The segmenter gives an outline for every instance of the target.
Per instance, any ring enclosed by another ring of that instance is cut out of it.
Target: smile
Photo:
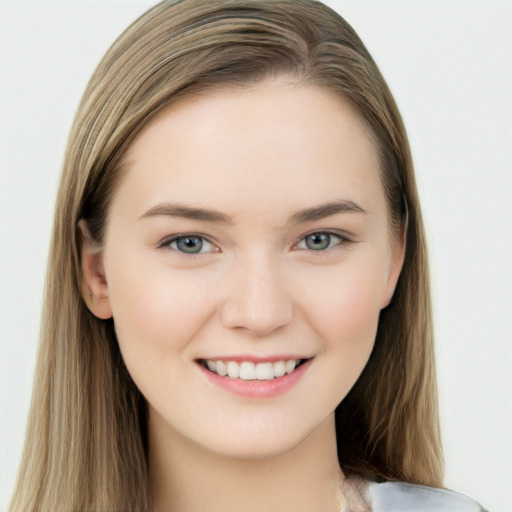
[[[251,399],[267,399],[285,394],[298,384],[313,362],[314,357],[305,358],[289,357],[263,359],[243,356],[231,357],[227,356],[226,358],[201,359],[195,360],[199,368],[210,383],[229,393]]]
[[[261,362],[255,363],[251,361],[240,361],[203,359],[198,362],[211,372],[223,377],[228,377],[232,379],[238,379],[246,381],[267,381],[282,377],[293,372],[298,367],[308,359],[296,359]]]

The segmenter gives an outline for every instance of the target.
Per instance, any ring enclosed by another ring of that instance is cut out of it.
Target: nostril
[[[255,301],[247,301],[243,299],[239,301],[234,300],[224,305],[221,314],[221,320],[223,325],[227,328],[245,330],[255,335],[262,336],[267,335],[280,328],[290,323],[293,317],[291,302],[284,301],[280,303],[271,302],[257,304]]]

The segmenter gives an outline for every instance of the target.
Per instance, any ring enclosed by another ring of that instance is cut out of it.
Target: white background
[[[379,64],[399,104],[411,139],[432,259],[442,420],[447,466],[446,486],[477,498],[492,512],[511,511],[512,494],[512,2],[504,0],[341,0],[328,2],[354,26]],[[19,458],[30,397],[36,347],[43,280],[55,193],[68,129],[85,84],[107,47],[132,20],[154,3],[148,0],[0,1],[0,425],[0,510],[5,510]]]

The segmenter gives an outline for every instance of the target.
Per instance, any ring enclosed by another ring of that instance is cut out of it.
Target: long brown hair
[[[386,84],[368,51],[348,23],[323,4],[310,0],[178,0],[159,3],[129,27],[110,48],[93,75],[82,98],[68,142],[57,201],[47,277],[40,345],[24,452],[10,511],[45,510],[117,511],[150,509],[147,481],[146,403],[127,372],[119,351],[112,321],[100,320],[89,312],[84,301],[80,266],[81,237],[77,224],[84,218],[92,237],[101,243],[110,201],[123,170],[122,159],[130,143],[151,118],[179,99],[213,87],[243,87],[273,76],[291,76],[301,84],[320,85],[342,96],[354,106],[371,131],[380,158],[382,182],[385,188],[393,230],[405,225],[407,242],[404,266],[392,302],[381,314],[374,351],[358,382],[336,410],[338,454],[341,467],[350,474],[441,486],[442,466],[432,332],[429,279],[426,246],[409,145],[401,117]]]

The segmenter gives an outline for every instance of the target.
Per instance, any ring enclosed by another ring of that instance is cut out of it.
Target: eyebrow
[[[140,219],[150,218],[160,216],[169,216],[229,225],[234,225],[233,218],[221,212],[215,210],[188,206],[183,204],[163,203],[153,207],[143,214]],[[367,214],[365,210],[354,202],[346,200],[339,200],[295,212],[289,219],[287,224],[297,224],[314,221],[337,214],[344,213],[358,213]]]
[[[288,223],[295,224],[319,220],[336,214],[345,213],[360,213],[365,214],[367,213],[362,207],[351,201],[342,200],[331,202],[315,207],[305,209],[297,212],[291,216]]]
[[[150,209],[141,216],[140,219],[158,216],[170,216],[210,222],[231,225],[234,223],[232,218],[220,212],[214,210],[187,206],[179,204],[163,203],[156,206]]]

